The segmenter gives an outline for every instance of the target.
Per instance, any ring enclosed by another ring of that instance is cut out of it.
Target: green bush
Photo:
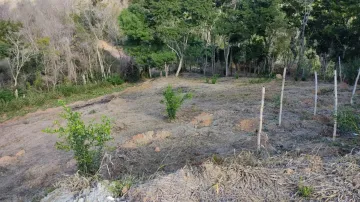
[[[344,132],[354,132],[360,134],[360,115],[356,113],[350,108],[343,108],[338,111],[337,120],[339,129]]]
[[[75,94],[82,91],[79,91],[79,87],[75,85],[69,84],[61,84],[63,85],[59,85],[56,87],[56,91],[57,91],[63,95],[64,97],[68,97],[72,95],[73,94]]]
[[[216,84],[217,80],[218,80],[219,76],[220,75],[216,74],[212,76],[211,80],[212,84]]]
[[[108,82],[112,84],[113,85],[120,85],[124,83],[124,80],[121,79],[119,75],[113,75],[109,77],[105,80]]]
[[[44,132],[52,134],[58,133],[61,141],[56,142],[56,148],[62,150],[69,151],[73,151],[77,164],[78,170],[83,174],[95,174],[98,170],[100,166],[103,149],[106,142],[112,139],[111,134],[111,126],[110,121],[107,117],[103,117],[102,123],[96,124],[90,123],[89,125],[85,125],[84,121],[81,118],[81,114],[77,112],[73,112],[70,107],[66,107],[64,101],[58,102],[62,105],[65,112],[61,114],[61,117],[67,120],[67,125],[64,127],[61,126],[59,122],[54,123],[59,127],[55,129],[48,128],[44,130]]]
[[[236,71],[235,75],[235,79],[239,79],[239,75]]]
[[[343,73],[345,77],[345,81],[347,81],[350,85],[354,85],[355,81],[358,71],[358,70],[360,66],[360,58],[358,58],[351,61],[344,65],[343,72]]]
[[[207,82],[208,84],[210,80],[207,76],[205,79],[206,84]]]
[[[176,117],[177,110],[179,109],[185,100],[193,98],[191,93],[182,94],[181,90],[178,90],[178,92],[175,92],[170,85],[169,85],[163,93],[163,95],[165,99],[160,102],[167,104],[166,105],[166,109],[169,119],[175,119]]]
[[[0,101],[6,102],[10,102],[11,100],[15,99],[14,93],[11,91],[7,89],[0,89]]]

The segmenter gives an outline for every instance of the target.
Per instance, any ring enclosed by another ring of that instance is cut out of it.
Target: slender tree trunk
[[[225,40],[224,42],[224,55],[225,61],[226,73],[225,73],[226,75],[224,76],[228,77],[229,75],[229,60],[230,46],[228,43],[227,46]]]
[[[206,70],[208,61],[206,60],[208,60],[207,53],[205,55],[205,65],[203,71],[204,76],[206,76]]]
[[[286,74],[286,68],[284,68],[283,76],[282,87],[280,102],[280,106],[279,117],[279,126],[281,126],[282,118],[283,101],[284,93],[285,82],[286,78],[285,80]]]
[[[179,65],[176,73],[176,77],[178,77],[182,67],[183,63],[184,56],[182,54],[179,62]]]
[[[318,80],[317,73],[315,70],[315,94],[314,109],[314,115],[318,114],[317,113],[317,107],[318,93]]]
[[[149,65],[148,70],[150,79],[151,77],[152,79],[152,76],[151,67]]]
[[[105,70],[101,56],[100,52],[98,47],[96,48],[99,64],[101,69],[101,73],[103,78],[106,78],[105,71]]]
[[[360,68],[359,68],[357,77],[356,78],[352,94],[351,99],[351,105],[355,104],[354,103],[354,97],[356,92],[357,84],[359,80],[360,74]]]
[[[262,98],[261,103],[260,114],[260,118],[259,129],[257,139],[257,150],[259,151],[261,147],[261,136],[262,132],[263,116],[264,105],[265,93],[265,87],[263,87],[262,90]]]
[[[302,77],[306,76],[305,75],[305,70],[303,66],[303,58],[305,50],[305,32],[306,26],[311,12],[312,11],[307,8],[305,8],[305,13],[302,22],[301,34],[300,43],[300,50],[298,64],[298,71],[300,67],[301,69],[302,67]],[[309,3],[309,5],[313,2],[313,0],[311,0]],[[308,6],[308,5],[304,5],[307,6]]]
[[[337,130],[337,115],[338,103],[337,86],[337,70],[334,70],[334,93],[335,97],[334,102],[334,124],[333,137],[333,141],[335,141]]]
[[[167,79],[168,75],[168,66],[166,62],[165,64],[165,76]]]

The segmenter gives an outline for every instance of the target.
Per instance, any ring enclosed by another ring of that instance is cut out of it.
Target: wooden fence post
[[[317,73],[315,70],[315,94],[314,109],[314,117],[317,113],[317,107],[318,93],[318,80]]]
[[[333,141],[335,141],[337,128],[337,117],[338,103],[337,86],[337,72],[338,71],[334,70],[334,92],[335,96],[334,105],[334,124],[333,137]]]
[[[283,101],[284,93],[285,80],[286,74],[286,69],[288,68],[284,68],[283,76],[282,87],[281,93],[280,104],[279,119],[279,126],[281,126],[282,118]]]
[[[351,105],[355,104],[354,103],[354,97],[356,92],[357,84],[359,80],[360,74],[360,68],[359,68],[357,77],[356,78],[356,79],[353,90],[351,98]]]
[[[265,87],[263,87],[262,90],[262,98],[261,102],[260,115],[260,119],[259,128],[257,140],[257,150],[260,150],[261,148],[261,135],[262,131],[263,115],[264,104],[265,94]]]

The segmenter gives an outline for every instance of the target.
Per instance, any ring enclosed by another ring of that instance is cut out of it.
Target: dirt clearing
[[[114,123],[112,134],[114,138],[108,149],[113,163],[106,178],[115,179],[124,174],[130,174],[134,176],[151,176],[155,173],[171,173],[188,172],[186,166],[201,166],[215,155],[223,158],[236,155],[245,150],[253,151],[256,147],[256,134],[261,98],[261,89],[263,85],[267,88],[264,113],[264,133],[263,144],[268,156],[289,153],[317,155],[326,164],[341,156],[350,153],[356,154],[359,150],[357,136],[341,135],[335,143],[331,143],[333,99],[332,84],[320,84],[318,116],[313,117],[313,82],[299,82],[287,81],[285,89],[282,127],[278,127],[278,96],[280,95],[281,81],[275,80],[265,83],[254,84],[248,79],[221,78],[216,85],[206,84],[202,77],[195,75],[186,75],[185,78],[163,78],[145,82],[122,92],[89,101],[75,103],[70,106],[82,113],[86,121],[98,120],[104,115],[110,117]],[[34,113],[0,124],[0,201],[28,201],[46,194],[55,181],[65,174],[76,173],[76,166],[71,154],[55,149],[56,136],[43,133],[43,129],[51,127],[54,120],[58,120],[61,109],[56,108]],[[170,122],[166,118],[164,106],[160,103],[163,91],[168,84],[187,92],[193,92],[194,96],[192,100],[186,102],[179,112],[176,121]],[[271,186],[266,180],[272,172],[279,172],[279,170],[266,170],[266,167],[251,171],[267,177],[260,189]],[[339,89],[339,104],[343,105],[349,103],[351,92],[347,89]],[[237,170],[247,173],[246,168],[232,169],[215,167],[210,169],[226,169],[229,177]],[[268,193],[272,200],[283,197],[272,195]],[[294,191],[291,186],[288,191],[290,195]],[[231,198],[219,198],[219,200],[231,200]],[[218,192],[223,192],[219,183]],[[142,196],[141,187],[138,196]],[[159,183],[163,178],[157,178]]]

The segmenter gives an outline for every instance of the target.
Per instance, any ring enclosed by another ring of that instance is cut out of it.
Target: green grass
[[[15,117],[20,116],[26,115],[28,113],[33,112],[39,109],[45,109],[59,106],[58,100],[61,99],[67,103],[71,103],[77,101],[86,100],[121,91],[128,87],[132,84],[115,85],[115,86],[107,82],[102,83],[83,85],[66,85],[58,86],[55,91],[45,92],[37,91],[33,89],[27,90],[25,97],[21,97],[17,99],[13,99],[9,101],[0,100],[0,123]]]
[[[272,78],[257,78],[255,79],[250,79],[249,82],[251,84],[256,84],[265,83],[269,82],[273,80]]]

